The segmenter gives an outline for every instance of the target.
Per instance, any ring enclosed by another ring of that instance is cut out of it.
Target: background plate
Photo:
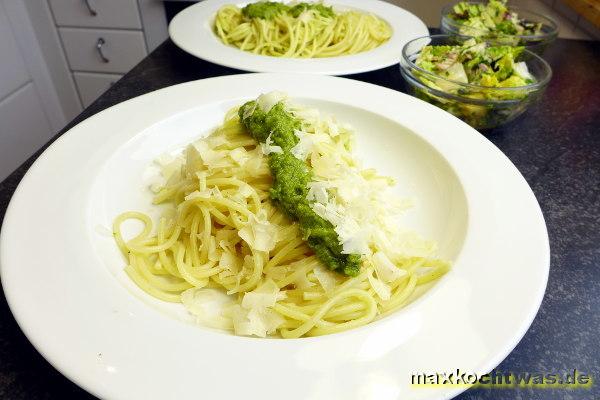
[[[379,0],[333,0],[326,3],[340,9],[352,8],[374,14],[385,20],[392,28],[393,34],[389,41],[374,49],[366,52],[347,56],[305,59],[273,57],[257,55],[224,44],[212,31],[215,14],[221,6],[234,3],[241,7],[249,2],[236,3],[229,0],[205,0],[187,8],[174,17],[169,26],[169,35],[175,44],[190,54],[214,63],[242,70],[258,72],[297,72],[319,74],[342,75],[370,71],[399,63],[403,46],[408,41],[429,34],[426,25],[416,16],[401,8]]]

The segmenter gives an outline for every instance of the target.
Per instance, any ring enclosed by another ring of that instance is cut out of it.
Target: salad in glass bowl
[[[460,118],[477,129],[486,129],[496,127],[517,117],[540,96],[551,77],[551,70],[548,64],[538,56],[522,47],[496,45],[480,39],[459,37],[447,35],[435,35],[415,39],[407,43],[403,49],[401,72],[408,83],[414,95],[439,107]]]
[[[441,29],[443,33],[480,37],[499,45],[525,46],[529,49],[541,54],[548,44],[552,42],[558,35],[558,26],[551,18],[534,12],[507,5],[506,0],[490,0],[486,3],[471,1],[463,1],[448,5],[442,9]]]

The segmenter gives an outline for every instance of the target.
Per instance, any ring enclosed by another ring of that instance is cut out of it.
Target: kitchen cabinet
[[[57,42],[46,46],[46,59],[55,58],[51,64],[53,68],[67,74],[75,96],[79,111],[90,104],[114,82],[139,62],[155,47],[167,38],[167,25],[162,0],[26,0],[30,13],[37,15],[38,37],[41,42],[47,36],[56,36]],[[42,13],[43,8],[48,12]]]

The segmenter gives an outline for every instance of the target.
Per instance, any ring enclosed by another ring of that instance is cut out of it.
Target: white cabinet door
[[[4,179],[24,161],[47,142],[52,137],[52,131],[46,117],[33,83],[30,82],[4,99],[0,101],[0,181]]]
[[[49,140],[53,132],[38,92],[29,71],[12,29],[11,21],[5,7],[4,2],[0,1],[0,182],[44,144]]]
[[[6,14],[0,2],[0,99],[4,98],[16,90],[30,80],[29,76],[22,58],[20,54],[16,43]]]

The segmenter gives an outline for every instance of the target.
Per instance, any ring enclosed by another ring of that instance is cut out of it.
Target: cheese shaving
[[[281,147],[277,145],[273,145],[273,142],[271,138],[271,135],[269,135],[266,140],[265,143],[261,143],[260,146],[261,150],[264,155],[268,155],[272,153],[283,153],[283,151]]]
[[[278,231],[278,227],[264,219],[259,219],[255,215],[252,215],[246,225],[239,230],[238,234],[252,249],[260,251],[271,251],[275,246],[278,237],[277,233]]]

